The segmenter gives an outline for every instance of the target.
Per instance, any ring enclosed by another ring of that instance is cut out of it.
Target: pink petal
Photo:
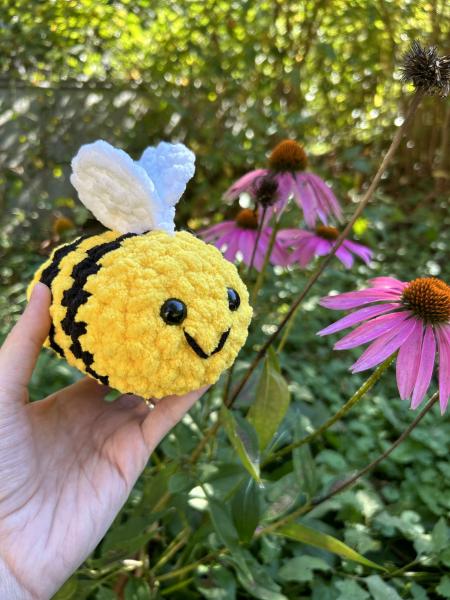
[[[256,237],[255,233],[249,230],[243,230],[240,239],[240,251],[242,252],[243,258],[244,263],[248,266],[250,266],[252,254],[254,249],[254,245],[256,241]]]
[[[354,260],[353,255],[343,246],[345,245],[341,245],[336,252],[336,256],[342,263],[346,268],[351,268],[354,262]]]
[[[331,241],[318,237],[318,240],[316,248],[316,256],[323,256],[330,253],[331,249],[332,249],[332,245]]]
[[[398,293],[393,291],[382,289],[370,289],[365,289],[322,298],[319,303],[320,305],[328,308],[342,310],[355,308],[362,305],[385,300],[390,301],[399,300],[401,295]]]
[[[404,289],[406,287],[407,283],[396,279],[391,277],[378,277],[368,280],[372,285],[377,288],[387,288],[393,291],[397,291],[401,293]]]
[[[224,257],[231,262],[233,262],[239,249],[239,240],[240,234],[239,230],[235,231],[229,238],[227,242],[227,248],[224,253]]]
[[[410,313],[405,311],[379,316],[364,323],[348,334],[334,345],[334,349],[339,350],[350,349],[373,340],[383,335],[393,329],[398,327],[409,317]]]
[[[445,325],[443,326],[437,326],[435,330],[438,342],[439,352],[439,397],[441,413],[442,415],[446,411],[450,394],[450,326]]]
[[[315,255],[317,246],[317,241],[318,239],[315,235],[310,238],[305,240],[301,240],[298,244],[296,249],[292,253],[290,257],[290,264],[297,262],[303,267],[305,267],[311,262]]]
[[[423,322],[414,317],[415,325],[410,336],[404,344],[400,348],[396,363],[396,377],[400,398],[404,400],[410,397],[414,386],[420,362],[420,356],[422,343],[423,329]]]
[[[367,264],[369,263],[373,255],[372,250],[367,247],[363,245],[350,240],[346,240],[343,242],[343,246],[358,256]]]
[[[258,169],[250,172],[246,174],[237,180],[224,194],[224,198],[228,200],[233,200],[237,198],[242,193],[250,189],[255,179],[268,173],[267,169]]]
[[[319,331],[317,335],[323,336],[338,332],[360,322],[398,308],[398,304],[393,304],[376,305],[360,309],[344,317],[327,327]]]
[[[409,319],[401,324],[400,326],[389,331],[372,343],[355,363],[352,365],[351,370],[353,373],[362,371],[371,368],[380,363],[390,356],[407,340],[413,329],[415,324],[414,319]]]
[[[230,231],[236,229],[236,225],[234,221],[224,221],[224,222],[214,225],[208,228],[203,229],[197,232],[199,236],[206,241],[209,241],[214,238]]]
[[[431,379],[433,372],[435,359],[436,345],[433,329],[431,325],[427,325],[422,345],[422,349],[420,359],[420,363],[412,396],[411,407],[413,409],[417,408],[422,401],[430,385]]]
[[[294,197],[298,205],[303,211],[304,218],[307,225],[312,228],[315,224],[317,219],[317,202],[314,191],[306,179],[301,175],[295,177],[295,184],[293,187],[293,191]]]
[[[290,173],[281,173],[276,175],[276,179],[278,186],[277,201],[275,205],[268,210],[269,220],[273,215],[278,219],[281,215],[286,207],[290,197],[293,192],[294,180]]]
[[[294,245],[298,241],[315,235],[313,233],[302,229],[290,228],[292,229],[286,229],[280,230],[277,234],[277,240],[283,245],[287,246]]]
[[[328,207],[328,212],[334,215],[338,221],[342,221],[342,211],[339,202],[330,187],[317,175],[313,173],[308,172],[307,175],[310,181],[312,181],[314,186],[318,189],[320,194],[324,197]]]
[[[328,216],[330,213],[330,208],[327,201],[326,197],[322,193],[320,189],[309,176],[311,174],[305,173],[304,175],[308,182],[308,184],[313,192],[316,203],[317,211],[317,217],[326,225],[328,222]]]
[[[283,266],[287,266],[290,262],[290,258],[288,252],[281,246],[275,241],[271,254],[270,261],[272,265]]]

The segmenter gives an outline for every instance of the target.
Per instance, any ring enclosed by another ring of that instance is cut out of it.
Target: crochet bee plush
[[[245,341],[252,313],[247,290],[234,265],[227,261],[216,248],[203,242],[189,232],[174,232],[174,207],[194,172],[194,154],[182,144],[161,143],[155,148],[147,148],[139,161],[134,161],[124,152],[101,140],[81,147],[73,160],[71,181],[84,204],[108,230],[98,235],[81,237],[56,249],[48,260],[37,271],[28,289],[29,295],[36,281],[44,282],[52,291],[51,313],[52,325],[46,344],[79,370],[122,393],[133,393],[146,398],[159,398],[172,394],[180,395],[216,381],[223,370],[231,366]]]

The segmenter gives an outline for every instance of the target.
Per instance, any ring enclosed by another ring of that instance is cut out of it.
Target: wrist
[[[40,598],[35,594],[25,588],[20,582],[12,571],[7,565],[5,561],[0,557],[0,598],[4,598],[10,600],[45,600]]]

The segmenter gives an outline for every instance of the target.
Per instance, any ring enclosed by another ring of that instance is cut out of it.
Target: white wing
[[[174,206],[178,201],[185,190],[187,182],[191,179],[195,171],[195,157],[194,153],[181,143],[173,144],[161,142],[155,147],[148,147],[143,153],[137,164],[143,167],[153,182],[160,197],[167,205]]]
[[[110,229],[123,233],[141,233],[148,230],[160,229],[170,233],[174,231],[175,200],[169,205],[159,194],[155,183],[143,167],[123,151],[114,147],[101,139],[93,143],[82,146],[72,161],[72,169],[71,182],[76,189],[82,202],[104,226]]]

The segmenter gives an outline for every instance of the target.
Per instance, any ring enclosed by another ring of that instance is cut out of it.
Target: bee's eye
[[[164,322],[169,325],[178,325],[183,322],[187,315],[187,307],[180,299],[170,298],[163,303],[160,310],[160,315]]]
[[[232,288],[227,288],[228,299],[229,307],[231,311],[235,311],[239,308],[240,304],[240,297],[238,293]]]

